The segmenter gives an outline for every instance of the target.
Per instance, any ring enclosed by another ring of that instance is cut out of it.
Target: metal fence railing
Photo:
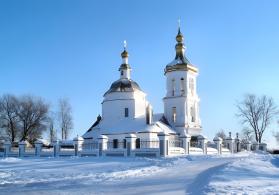
[[[60,151],[63,152],[74,151],[75,147],[74,149],[74,145],[60,145]]]
[[[43,146],[41,152],[53,152],[54,148],[53,150],[53,146]]]
[[[98,149],[98,142],[89,142],[87,143],[83,143],[82,146],[82,150],[91,150]]]
[[[27,153],[35,153],[35,148],[27,147],[25,149],[26,154]]]
[[[196,141],[191,141],[190,143],[190,147],[194,147],[199,148],[200,146],[198,142]]]
[[[159,141],[140,141],[140,148],[159,148]]]
[[[183,143],[182,140],[175,139],[177,140],[169,140],[169,147],[183,147]]]
[[[107,148],[110,149],[117,149],[122,148],[122,149],[126,148],[126,142],[119,142],[113,141],[109,141],[107,144]]]
[[[18,153],[19,152],[19,148],[17,147],[11,147],[11,150],[10,151],[14,153]]]

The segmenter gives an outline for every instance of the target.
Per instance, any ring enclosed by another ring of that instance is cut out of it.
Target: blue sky
[[[35,1],[28,0],[24,1],[2,0],[0,4],[0,94],[9,93],[18,95],[31,94],[44,97],[55,109],[58,99],[62,97],[68,97],[73,107],[75,129],[72,135],[81,134],[88,129],[101,111],[102,94],[109,88],[111,83],[119,77],[118,68],[121,63],[120,53],[123,49],[123,40],[127,40],[130,57],[129,61],[133,69],[132,77],[148,95],[148,99],[153,105],[155,112],[163,112],[163,106],[162,99],[165,94],[165,78],[163,72],[165,65],[174,58],[175,37],[177,33],[177,20],[181,17],[181,29],[184,35],[187,48],[186,54],[190,61],[199,68],[200,72],[198,79],[198,92],[201,99],[201,117],[205,135],[212,139],[216,131],[222,128],[228,131],[240,131],[242,127],[235,116],[236,110],[235,105],[237,100],[241,100],[246,93],[265,94],[273,97],[279,105],[278,75],[279,71],[279,11],[279,1],[275,0],[264,1],[260,0],[208,1],[195,0],[149,1],[106,1],[74,1],[70,0],[58,1]],[[270,132],[265,139],[272,140]],[[271,132],[279,128],[272,126]]]

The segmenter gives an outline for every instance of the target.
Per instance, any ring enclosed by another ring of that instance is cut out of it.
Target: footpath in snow
[[[86,157],[79,158],[75,157],[61,158],[12,158],[0,159],[0,194],[147,194],[228,194],[279,194],[279,157],[261,153],[239,153],[239,154],[224,156],[186,156],[166,158],[112,158],[106,157],[102,158]]]

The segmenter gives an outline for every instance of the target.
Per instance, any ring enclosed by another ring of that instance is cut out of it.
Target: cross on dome
[[[123,43],[124,47],[124,50],[126,50],[127,44],[126,40],[125,39]]]

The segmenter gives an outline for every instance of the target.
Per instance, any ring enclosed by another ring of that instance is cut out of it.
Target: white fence
[[[120,142],[113,140],[109,140],[107,136],[102,135],[97,141],[95,140],[85,141],[81,138],[75,138],[74,141],[64,142],[55,142],[49,146],[45,146],[40,142],[36,142],[34,147],[27,147],[27,143],[23,142],[19,142],[18,147],[13,146],[8,143],[4,143],[4,152],[0,150],[0,157],[49,157],[79,156],[114,156],[125,157],[129,156],[133,157],[140,156],[154,157],[165,156],[190,154],[195,155],[205,154],[209,155],[226,154],[237,152],[244,148],[239,148],[240,144],[237,141],[230,138],[226,140],[224,145],[221,138],[215,138],[213,142],[208,143],[207,139],[201,136],[195,139],[192,143],[190,137],[176,137],[172,136],[171,139],[165,134],[158,135],[159,140],[139,140],[136,136],[131,134],[130,136]],[[266,150],[266,144],[254,144],[248,143],[244,146],[246,150]]]

